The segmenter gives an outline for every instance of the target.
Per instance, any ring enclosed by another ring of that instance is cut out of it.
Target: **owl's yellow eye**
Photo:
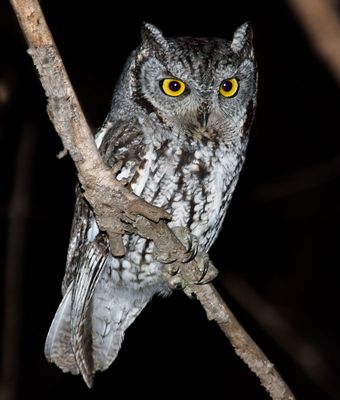
[[[229,98],[234,96],[237,94],[239,86],[238,81],[236,78],[232,78],[222,81],[222,82],[219,89],[219,93],[224,97],[225,97]]]
[[[166,78],[168,79],[164,79],[161,83],[161,87],[164,93],[169,96],[176,97],[182,95],[186,88],[186,86],[184,82],[178,79],[172,78]]]

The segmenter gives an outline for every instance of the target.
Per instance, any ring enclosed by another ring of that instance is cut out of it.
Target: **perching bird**
[[[154,205],[162,207],[172,215],[170,227],[185,227],[196,240],[199,251],[207,252],[218,235],[244,161],[250,127],[256,105],[257,71],[253,52],[251,27],[246,22],[235,31],[232,40],[183,37],[165,38],[157,28],[150,24],[143,24],[141,44],[129,57],[114,92],[111,108],[105,122],[96,135],[96,143],[106,163],[111,167],[120,160],[123,164],[116,178],[128,180],[131,191]],[[118,259],[111,255],[107,234],[99,230],[92,211],[78,187],[65,275],[62,286],[63,298],[51,325],[45,345],[45,353],[48,360],[58,365],[64,372],[81,373],[88,386],[92,385],[95,371],[107,369],[116,357],[121,346],[125,331],[155,294],[169,294],[172,288],[165,272],[165,266],[155,258],[153,242],[132,234],[123,237],[127,255]]]

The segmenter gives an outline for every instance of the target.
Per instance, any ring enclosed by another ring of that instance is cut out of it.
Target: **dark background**
[[[340,399],[339,371],[340,362],[338,317],[340,190],[339,90],[327,69],[314,53],[299,24],[284,1],[212,1],[190,5],[184,2],[135,3],[123,2],[49,0],[42,3],[47,19],[88,119],[94,130],[101,124],[108,110],[114,84],[129,53],[139,42],[140,23],[145,20],[156,24],[166,35],[215,36],[230,39],[234,29],[248,19],[253,25],[256,51],[260,74],[258,108],[248,151],[248,157],[221,234],[211,251],[211,257],[220,271],[216,286],[247,330],[279,370],[299,399]],[[7,328],[8,319],[16,325],[13,339],[18,356],[2,346],[1,358],[16,364],[14,378],[8,370],[3,371],[2,392],[13,383],[17,390],[16,399],[101,399],[104,395],[111,399],[149,398],[269,399],[256,378],[238,358],[215,324],[208,322],[200,305],[177,292],[168,299],[155,298],[128,331],[119,357],[106,372],[97,375],[94,389],[88,390],[80,378],[65,374],[45,360],[43,352],[44,340],[60,299],[60,285],[63,274],[73,207],[74,166],[68,157],[58,161],[55,155],[63,148],[47,117],[45,98],[13,13],[7,1],[0,0],[0,169],[1,173],[0,210],[0,251],[1,294],[8,286],[10,298],[6,304],[2,296],[1,332]]]

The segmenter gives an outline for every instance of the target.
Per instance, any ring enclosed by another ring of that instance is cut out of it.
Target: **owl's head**
[[[172,133],[184,136],[233,141],[245,138],[251,124],[256,101],[257,80],[252,41],[252,31],[249,24],[245,23],[236,30],[231,41],[220,39],[195,38],[187,37],[165,38],[157,28],[150,24],[144,24],[142,30],[142,44],[135,52],[128,72],[131,98],[148,113],[152,115],[171,128]]]

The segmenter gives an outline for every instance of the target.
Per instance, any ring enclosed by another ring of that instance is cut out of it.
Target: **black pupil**
[[[179,91],[181,86],[179,82],[175,81],[171,81],[169,84],[169,88],[170,90],[175,92]]]
[[[223,90],[227,92],[231,90],[233,85],[232,86],[232,82],[228,80],[227,80],[223,82],[222,85]]]

